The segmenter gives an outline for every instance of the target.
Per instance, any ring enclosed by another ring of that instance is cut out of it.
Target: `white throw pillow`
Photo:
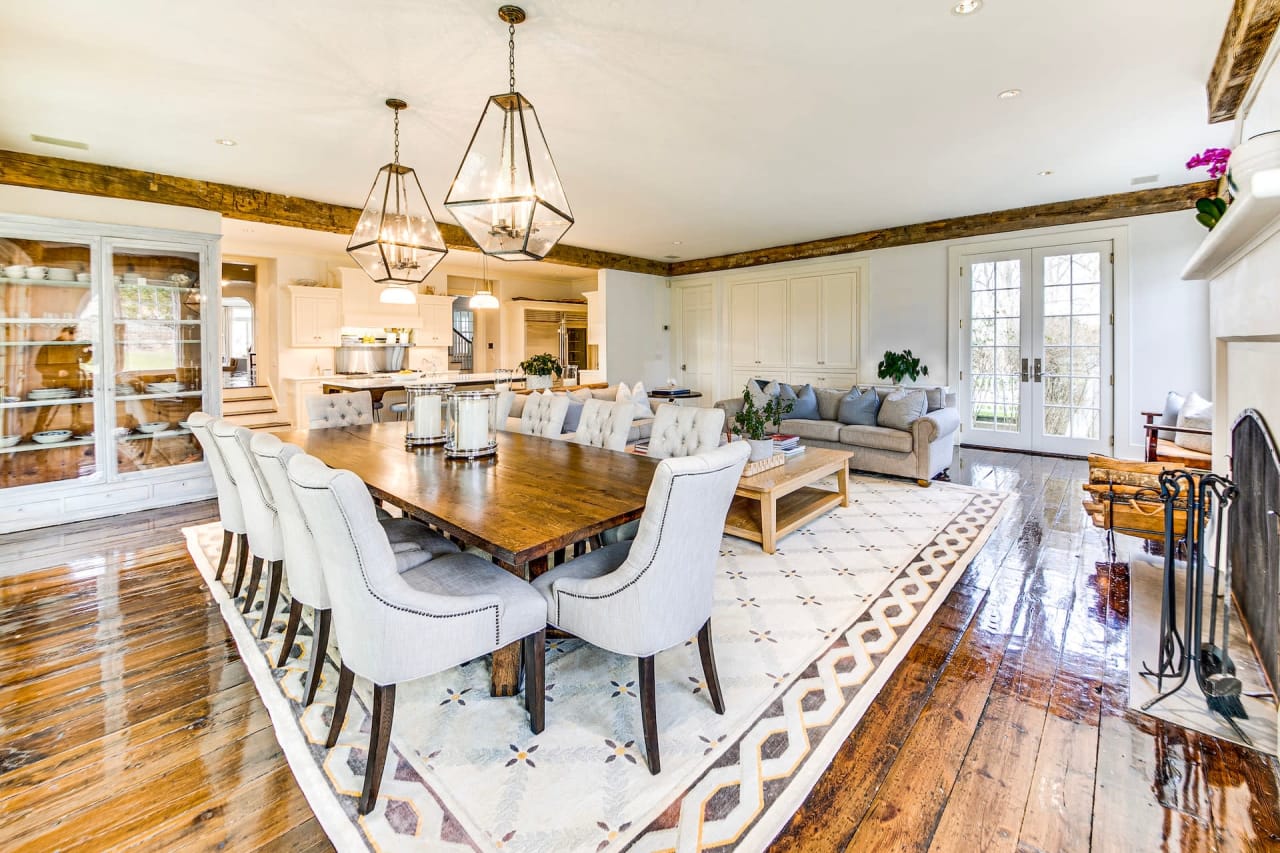
[[[653,417],[653,413],[649,405],[647,394],[642,381],[638,381],[634,385],[629,387],[624,383],[619,383],[616,402],[631,402],[634,407],[632,418],[636,419]]]
[[[1187,397],[1177,416],[1177,426],[1211,430],[1213,419],[1213,404],[1192,391]],[[1176,433],[1174,443],[1180,447],[1204,453],[1212,453],[1212,436]]]
[[[1176,426],[1179,413],[1187,398],[1177,392],[1171,390],[1167,395],[1163,410],[1158,423],[1163,426]],[[1172,441],[1176,438],[1176,434],[1170,431],[1161,431],[1157,437]]]

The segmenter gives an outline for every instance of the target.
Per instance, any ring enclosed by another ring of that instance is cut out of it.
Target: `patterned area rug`
[[[694,640],[657,656],[657,702],[663,773],[651,777],[643,760],[636,662],[573,640],[548,642],[547,725],[542,735],[531,735],[520,698],[490,698],[488,658],[398,687],[392,743],[377,808],[366,818],[355,814],[365,762],[371,688],[359,678],[343,735],[334,750],[323,749],[336,685],[335,648],[315,702],[307,709],[298,705],[311,637],[306,626],[285,669],[272,668],[282,640],[283,606],[266,641],[255,640],[262,609],[258,602],[246,618],[213,576],[222,537],[216,524],[185,530],[193,559],[210,585],[263,697],[288,760],[322,825],[339,849],[436,849],[550,851],[763,849],[788,820],[994,528],[1006,495],[941,483],[925,489],[910,483],[854,477],[849,508],[839,508],[782,540],[777,554],[765,555],[756,544],[727,536],[722,544],[713,621],[715,650],[728,712],[718,717],[709,703]]]

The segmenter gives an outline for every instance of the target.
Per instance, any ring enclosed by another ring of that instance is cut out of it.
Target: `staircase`
[[[269,386],[252,386],[246,387],[222,388],[222,411],[225,418],[238,425],[255,430],[271,430],[287,428],[291,425],[289,419],[279,412],[275,399]]]

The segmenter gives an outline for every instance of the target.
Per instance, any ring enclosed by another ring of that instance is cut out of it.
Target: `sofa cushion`
[[[1202,398],[1195,392],[1190,392],[1178,414],[1176,426],[1209,430],[1212,429],[1214,416],[1213,403]],[[1203,453],[1212,453],[1212,436],[1181,433],[1175,433],[1174,443],[1178,446]]]
[[[938,410],[944,407],[944,392],[942,387],[938,386],[924,388],[927,406],[925,411],[930,412]]]
[[[626,383],[619,383],[616,400],[618,402],[631,402],[634,406],[633,418],[651,417],[652,413],[647,393],[642,381],[637,381],[634,385],[629,387]]]
[[[1158,422],[1163,426],[1177,426],[1179,413],[1183,406],[1186,398],[1177,392],[1171,391],[1167,394],[1162,414]],[[1177,434],[1170,431],[1161,431],[1158,438],[1174,441]]]
[[[838,413],[840,402],[847,393],[838,389],[816,388],[815,392],[818,406],[818,419],[833,421],[838,420]]]
[[[616,401],[618,390],[617,386],[609,386],[605,388],[599,388],[587,389],[592,397],[599,400],[611,402]]]
[[[651,417],[649,418],[637,418],[632,421],[628,434],[627,441],[629,444],[643,439],[647,439],[651,437],[653,425],[655,419]]]
[[[878,426],[901,430],[909,430],[912,423],[926,413],[927,399],[924,390],[899,389],[886,396],[881,404],[877,419]]]
[[[835,442],[840,441],[840,430],[843,425],[835,421],[830,421],[811,419],[783,419],[780,425],[781,432],[785,434],[793,434],[805,439]]]
[[[569,403],[564,423],[562,429],[562,433],[571,433],[576,432],[580,424],[582,413],[584,409],[584,403],[570,397]]]
[[[819,418],[817,398],[811,385],[806,384],[802,386],[780,385],[779,400],[791,403],[791,410],[787,413],[787,417],[798,420],[815,420]]]
[[[873,426],[877,425],[877,417],[880,406],[880,399],[878,395],[871,391],[864,393],[855,388],[842,397],[839,407],[837,419],[842,424]]]
[[[885,427],[861,425],[845,425],[840,428],[839,439],[843,444],[904,453],[910,453],[913,448],[913,438],[911,432]]]

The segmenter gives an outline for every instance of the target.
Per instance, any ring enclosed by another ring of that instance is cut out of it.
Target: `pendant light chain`
[[[394,109],[394,152],[393,161],[398,170],[399,164],[399,116],[400,108]]]
[[[516,89],[515,80],[515,46],[514,42],[515,26],[515,22],[509,23],[509,93],[514,94]]]

